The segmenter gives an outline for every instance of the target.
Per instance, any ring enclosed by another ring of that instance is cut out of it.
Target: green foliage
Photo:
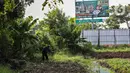
[[[66,62],[67,61],[77,62],[83,65],[84,65],[88,66],[92,64],[92,59],[85,59],[81,56],[76,56],[78,55],[74,56],[67,54],[69,53],[66,54],[65,52],[61,51],[59,52],[58,52],[52,57],[54,61]]]
[[[3,5],[1,7],[0,16],[3,15],[4,15],[8,18],[6,19],[15,19],[24,17],[25,11],[25,6],[29,5],[35,1],[33,0],[20,0],[22,1],[18,0],[2,0],[3,2],[4,3],[0,5]]]
[[[10,54],[11,54],[11,50],[13,43],[13,39],[9,37],[11,37],[11,33],[6,29],[7,30],[0,30],[0,56],[4,59],[9,58]]]
[[[109,28],[114,29],[119,29],[119,25],[118,24],[122,23],[126,23],[128,28],[130,28],[128,24],[130,24],[128,22],[130,19],[129,15],[130,11],[130,5],[125,5],[127,6],[124,6],[125,10],[125,13],[123,15],[119,15],[115,14],[115,10],[116,8],[115,7],[117,6],[111,6],[110,10],[108,11],[112,14],[111,15],[107,20],[106,23],[108,24]],[[123,10],[120,8],[124,5],[121,5],[122,4],[118,5],[119,9],[118,7],[118,11]],[[117,10],[116,9],[116,11],[117,11]]]
[[[83,26],[81,27],[85,27],[83,29],[87,30],[91,30],[92,28],[92,23],[86,23],[82,24],[79,24]],[[93,29],[98,29],[100,24],[96,23],[93,23]]]
[[[95,52],[129,52],[130,50],[130,48],[105,48],[101,49],[94,49]]]
[[[14,53],[13,52],[14,58],[22,58],[23,56],[27,57],[31,57],[29,58],[33,57],[33,52],[35,52],[35,51],[37,47],[36,48],[37,44],[37,40],[38,41],[35,35],[31,33],[34,32],[32,29],[33,28],[35,23],[36,23],[37,19],[33,20],[33,19],[31,16],[25,19],[20,19],[15,21],[12,27],[9,28],[14,30],[12,32],[12,37],[14,41],[13,45],[13,49]]]
[[[40,22],[40,26],[41,28],[37,31],[37,35],[39,36],[42,41],[41,42],[43,45],[43,47],[45,43],[46,44],[53,46],[51,47],[56,50],[59,49],[69,48],[69,51],[74,54],[81,53],[84,51],[83,47],[82,47],[77,43],[81,42],[82,39],[80,38],[81,32],[82,30],[87,28],[86,25],[76,25],[74,22],[74,18],[70,18],[70,19],[64,15],[66,14],[64,13],[60,10],[57,8],[51,11],[47,14],[45,15],[47,16],[44,20]],[[85,48],[88,48],[89,47],[90,50],[92,48],[88,46],[87,47],[85,45]]]
[[[53,8],[57,7],[58,4],[62,3],[63,5],[63,0],[45,0],[42,5],[43,6],[42,9],[43,11],[46,5],[47,7],[47,4],[49,8]]]
[[[83,59],[85,58],[79,55],[74,56],[69,54],[70,53],[66,53],[63,51],[59,51],[61,52],[57,52],[55,55],[54,54],[52,58],[54,61],[61,62],[76,62],[80,64],[85,67],[86,71],[91,73],[91,71],[93,59]]]
[[[15,71],[11,70],[8,66],[2,65],[0,65],[0,73],[17,73]]]
[[[7,11],[12,11],[13,8],[14,10],[15,4],[14,0],[10,1],[11,0],[4,0],[4,10]]]
[[[130,45],[126,44],[122,44],[118,45],[100,45],[100,48],[98,47],[93,45],[93,48],[95,49],[101,49],[99,50],[106,49],[121,49],[122,48],[123,49],[130,48]]]
[[[0,15],[0,23],[1,27],[0,32],[0,42],[2,42],[0,46],[1,55],[8,59],[14,58],[17,59],[30,59],[34,58],[34,53],[39,49],[41,50],[42,47],[46,45],[51,45],[51,48],[57,50],[65,48],[68,48],[75,51],[76,50],[81,50],[80,48],[82,47],[77,44],[81,41],[80,34],[83,28],[85,28],[85,25],[75,25],[74,22],[74,18],[71,18],[69,21],[69,17],[66,17],[62,10],[60,10],[57,8],[53,9],[53,10],[46,14],[46,18],[43,19],[43,21],[40,21],[40,25],[37,25],[37,28],[35,28],[35,25],[38,19],[33,20],[32,16],[30,16],[26,18],[22,18],[24,14],[25,8],[23,8],[27,5],[29,5],[34,1],[32,0],[22,0],[21,2],[18,0],[9,1],[11,0],[5,0],[4,6],[4,10],[0,12],[4,13]],[[55,0],[52,2],[56,5],[57,1],[58,3],[62,2],[63,4],[63,1],[61,0]],[[45,0],[46,3],[42,5],[45,6],[46,4],[50,4],[51,1],[47,0]],[[35,35],[35,30],[37,30],[36,33]],[[24,13],[19,13],[22,12]]]
[[[54,9],[46,14],[45,14],[47,18],[44,19],[44,23],[48,25],[49,25],[50,30],[51,29],[56,28],[59,28],[67,24],[68,22],[68,17],[65,16],[65,12],[64,14],[63,11],[58,9],[59,8],[56,8]],[[57,30],[58,30],[59,29],[57,29]],[[55,31],[56,31],[56,30],[55,29]]]
[[[111,15],[106,21],[107,24],[109,29],[119,29],[120,26],[117,18],[116,19],[116,15]]]
[[[83,26],[85,25],[70,25],[70,26],[66,28],[67,29],[63,31],[65,32],[61,32],[65,35],[61,35],[65,40],[66,43],[68,48],[69,48],[70,52],[74,54],[81,53],[84,55],[86,54],[84,53],[90,53],[89,49],[90,51],[92,49],[91,44],[91,43],[86,41],[82,38],[80,37],[82,29],[86,28]],[[85,43],[80,43],[83,41]]]
[[[82,46],[81,44],[81,51],[84,56],[88,55],[92,55],[94,51],[93,51],[91,42],[85,42],[85,44],[84,42]]]
[[[51,46],[53,49],[60,48],[60,49],[64,47],[64,40],[60,35],[59,31],[61,31],[62,27],[66,25],[68,22],[67,18],[68,19],[65,15],[65,13],[64,13],[60,10],[57,8],[51,11],[47,14],[45,14],[46,16],[43,21],[41,21],[39,26],[40,26],[39,30],[37,32],[38,37],[39,35],[39,39],[43,40],[41,41],[42,45],[41,44],[42,48],[45,44],[51,45]]]
[[[70,23],[68,24],[75,24],[75,18],[69,18],[68,22]]]
[[[29,57],[29,59],[33,58],[33,53],[36,52],[37,48],[37,44],[38,44],[37,42],[38,40],[34,34],[31,32],[36,32],[34,31],[33,30],[34,26],[38,19],[32,20],[34,19],[30,16],[24,19],[19,19],[8,22],[9,25],[10,23],[10,26],[6,27],[6,29],[4,28],[0,30],[0,51],[3,53],[1,53],[3,57],[3,58],[8,59],[16,58],[17,59],[21,59],[25,58],[28,59]],[[5,24],[7,24],[6,22]]]
[[[34,1],[32,0],[21,0],[21,3],[20,0],[3,0],[3,3],[1,3],[0,14],[0,27],[1,25],[0,30],[0,58],[3,58],[3,60],[6,60],[14,58],[21,59],[26,58],[24,57],[31,59],[29,58],[33,58],[33,51],[34,53],[37,47],[37,39],[35,35],[32,33],[35,32],[33,29],[34,28],[36,23],[38,19],[33,20],[32,16],[30,16],[27,18],[22,18],[24,15],[25,9],[25,5],[28,5],[32,3]]]
[[[130,50],[130,46],[126,44],[121,44],[123,45],[101,45],[99,49],[97,46],[93,46],[93,50],[96,52],[129,52]]]
[[[130,68],[128,67],[130,67],[130,63],[129,59],[120,59],[116,58],[118,59],[109,59],[103,60],[101,61],[105,62],[110,65],[111,69],[115,71],[117,73],[129,73],[130,72]]]

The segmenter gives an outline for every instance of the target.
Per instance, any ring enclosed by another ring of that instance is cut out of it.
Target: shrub
[[[12,70],[7,66],[0,65],[0,73],[17,73]]]
[[[88,55],[92,55],[94,51],[93,51],[91,42],[87,42],[81,45],[81,51],[82,55],[85,55],[83,56]]]
[[[91,42],[84,42],[86,43],[81,43],[69,45],[69,49],[68,49],[70,53],[75,54],[82,54],[84,57],[88,55],[89,56],[93,55],[94,52],[92,48]]]

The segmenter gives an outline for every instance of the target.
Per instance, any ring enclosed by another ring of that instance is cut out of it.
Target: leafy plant
[[[113,70],[117,73],[129,73],[130,69],[129,71],[130,63],[130,61],[127,59],[120,59],[116,58],[118,59],[110,59],[102,60],[102,62],[106,62],[111,68]]]

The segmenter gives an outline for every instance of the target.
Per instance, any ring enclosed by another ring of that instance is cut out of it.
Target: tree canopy
[[[111,15],[110,16],[106,21],[106,22],[110,28],[115,29],[119,29],[119,24],[124,23],[126,23],[128,28],[129,29],[130,29],[128,21],[130,21],[130,5],[129,4],[125,6],[124,6],[120,4],[121,5],[115,6],[111,6],[110,10],[109,11]]]

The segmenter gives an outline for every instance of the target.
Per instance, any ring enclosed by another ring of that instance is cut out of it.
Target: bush
[[[10,35],[9,31],[5,30],[0,30],[0,58],[4,59],[2,60],[13,57],[10,55],[12,52],[11,48],[13,41],[11,37],[10,39]]]
[[[9,67],[4,65],[0,65],[0,73],[17,73],[15,72],[9,68]]]
[[[84,55],[86,55],[90,56],[88,55],[93,55],[94,51],[93,51],[91,42],[87,42],[82,45],[81,46],[81,51],[82,55],[86,56]]]
[[[82,54],[84,56],[88,55],[89,56],[93,55],[94,52],[92,48],[91,42],[84,42],[86,43],[82,43],[69,45],[69,49],[68,49],[70,53],[74,55],[77,54]]]
[[[72,45],[68,45],[68,50],[71,54],[75,55],[76,54],[81,53],[81,47],[77,44],[70,44]]]

